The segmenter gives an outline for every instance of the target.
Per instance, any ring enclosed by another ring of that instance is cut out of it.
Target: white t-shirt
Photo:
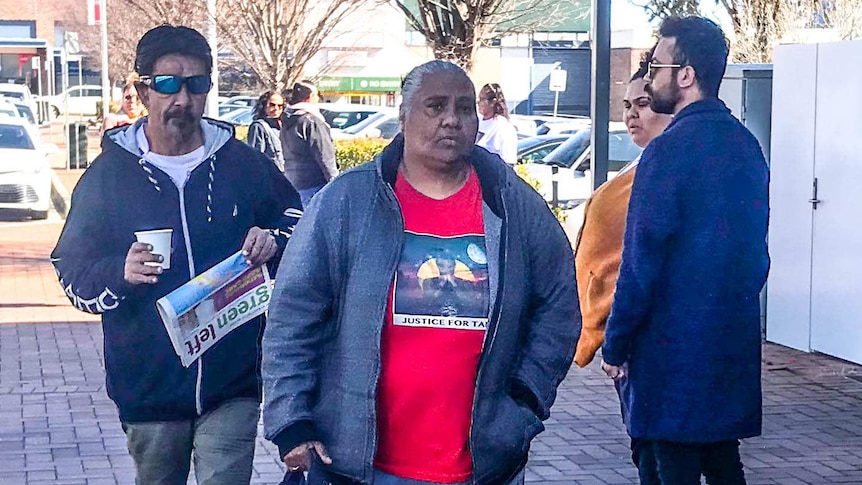
[[[150,151],[144,128],[141,127],[137,129],[136,138],[144,159],[167,174],[178,188],[182,190],[189,176],[194,169],[204,161],[205,155],[205,148],[203,145],[191,152],[186,154],[175,156],[168,156],[155,153]]]
[[[517,163],[517,132],[512,124],[504,116],[498,115],[490,119],[480,119],[479,124],[477,145],[485,148],[491,152],[499,155],[508,164],[513,165]]]

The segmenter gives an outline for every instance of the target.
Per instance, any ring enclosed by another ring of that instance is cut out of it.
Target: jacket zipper
[[[376,455],[377,437],[377,396],[381,366],[381,349],[382,331],[385,324],[386,313],[389,301],[392,296],[392,287],[394,280],[398,262],[404,242],[404,225],[403,216],[400,210],[400,205],[391,187],[384,180],[383,184],[392,203],[393,201],[396,207],[401,230],[399,236],[397,249],[393,253],[393,259],[390,263],[389,268],[392,275],[387,290],[382,313],[383,318],[380,325],[376,329],[376,353],[377,357],[375,363],[374,385],[372,389],[372,397],[371,424],[372,428],[371,439],[371,455],[367,463],[369,467],[368,471],[371,477],[374,472],[373,462]]]
[[[184,188],[190,177],[190,173],[188,173],[185,182],[179,192],[180,211],[184,242],[186,247],[190,278],[191,279],[196,276],[196,272],[192,252],[192,248],[188,226],[185,205],[184,192]],[[195,397],[196,413],[200,416],[203,410],[201,395],[202,373],[202,367],[203,355],[197,359],[197,375],[195,387]]]
[[[475,448],[473,438],[473,428],[475,424],[473,418],[475,417],[480,383],[487,356],[493,346],[502,312],[503,299],[501,298],[504,285],[504,266],[507,259],[508,251],[508,244],[506,244],[506,225],[508,214],[505,205],[505,200],[501,197],[501,202],[504,216],[500,234],[500,243],[502,246],[503,255],[499,265],[497,295],[495,299],[495,308],[491,309],[490,315],[493,317],[493,321],[489,323],[490,339],[487,332],[483,341],[483,349],[480,358],[479,366],[475,383],[473,401],[471,411],[471,424],[468,437],[468,441],[471,452],[471,460],[473,471],[473,476],[471,480],[472,484],[478,484],[476,473],[476,466],[475,455],[472,453]]]

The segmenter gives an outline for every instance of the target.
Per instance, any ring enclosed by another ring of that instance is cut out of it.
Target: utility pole
[[[218,48],[216,14],[216,4],[217,0],[206,0],[208,22],[207,25],[207,40],[210,45],[213,64],[212,69],[212,87],[207,100],[207,107],[206,112],[208,117],[215,118],[218,116],[218,98],[219,90],[218,86],[219,82],[218,63]]]
[[[608,141],[610,78],[610,70],[611,22],[610,18],[611,0],[592,0],[592,12],[591,53],[592,57],[591,110],[592,125],[591,134],[591,171],[593,179],[593,189],[597,188],[607,180],[609,166]]]

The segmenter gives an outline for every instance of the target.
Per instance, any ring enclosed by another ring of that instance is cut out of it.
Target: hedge
[[[344,171],[362,164],[371,160],[383,150],[390,142],[390,141],[379,138],[370,138],[365,137],[361,138],[339,140],[335,140],[336,160],[339,170]]]
[[[364,137],[362,138],[335,140],[336,160],[339,170],[344,171],[370,161],[391,142],[380,138],[370,138]],[[536,190],[540,189],[541,185],[540,181],[529,176],[525,166],[516,164],[515,169],[517,174]],[[244,142],[247,138],[248,126],[237,126],[236,131],[236,138]],[[552,211],[560,222],[564,222],[567,218],[565,213],[560,207],[551,207]]]

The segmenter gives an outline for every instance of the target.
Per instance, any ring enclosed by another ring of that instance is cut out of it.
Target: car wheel
[[[30,218],[33,220],[44,220],[48,218],[48,212],[47,210],[43,211],[39,211],[35,210],[34,211],[30,211]]]

